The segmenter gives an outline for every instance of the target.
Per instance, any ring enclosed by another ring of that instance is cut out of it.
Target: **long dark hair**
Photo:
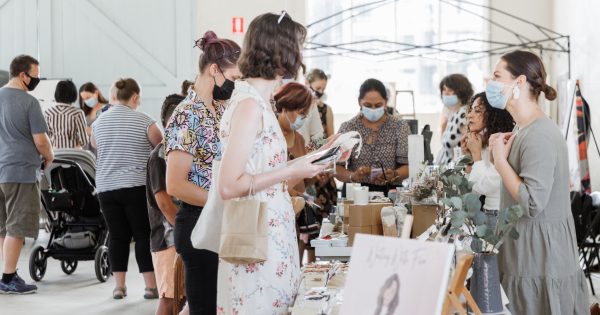
[[[385,291],[393,285],[396,284],[397,291],[394,296],[394,297],[387,307],[387,315],[393,315],[399,303],[400,287],[400,280],[398,274],[394,274],[388,278],[380,290],[377,303],[378,303],[377,308],[374,315],[379,315],[383,307],[383,296]]]
[[[98,103],[103,104],[105,104],[109,102],[104,98],[102,94],[95,84],[91,82],[87,82],[82,85],[79,89],[79,105],[82,110],[83,110],[86,116],[94,109],[88,107],[85,105],[83,100],[81,97],[81,93],[84,92],[94,93],[98,90]]]
[[[470,110],[473,110],[473,107],[477,99],[480,99],[485,109],[483,116],[483,123],[485,130],[482,135],[482,141],[483,147],[487,147],[488,145],[489,136],[495,133],[504,132],[509,132],[513,130],[515,125],[514,120],[508,111],[495,108],[490,105],[486,97],[485,91],[475,95],[471,100]]]

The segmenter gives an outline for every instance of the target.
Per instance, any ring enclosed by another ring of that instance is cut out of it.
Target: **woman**
[[[313,95],[306,87],[298,83],[292,82],[285,85],[276,92],[273,97],[275,104],[278,121],[287,145],[288,161],[307,155],[307,151],[303,137],[297,130],[305,123],[310,107],[313,102]],[[308,251],[308,262],[315,262],[315,251],[310,245],[310,234],[300,233],[298,242],[300,258],[299,261],[302,262],[304,251]],[[288,192],[293,197],[302,197],[306,191],[305,182],[301,182],[294,187],[289,187]],[[299,215],[303,215],[301,211]]]
[[[539,57],[532,53],[524,51],[515,51],[503,55],[496,65],[493,78],[486,87],[486,97],[493,107],[507,110],[516,122],[516,130],[512,133],[498,133],[491,136],[489,141],[495,166],[503,181],[500,205],[502,209],[515,205],[520,205],[524,213],[516,225],[516,230],[520,236],[517,240],[507,239],[501,248],[498,258],[502,284],[510,301],[509,310],[514,314],[587,314],[588,294],[584,275],[579,265],[574,223],[571,212],[569,194],[569,169],[566,143],[560,130],[544,113],[537,102],[541,92],[549,100],[556,99],[556,91],[546,83],[545,67]]]
[[[348,168],[338,164],[336,171],[336,178],[346,183],[359,183],[369,187],[369,191],[379,191],[387,194],[391,184],[396,185],[408,176],[408,137],[410,130],[408,123],[397,116],[392,116],[385,111],[387,104],[388,96],[385,86],[381,81],[374,79],[368,79],[360,87],[358,102],[361,109],[360,114],[341,125],[339,133],[344,133],[350,131],[357,131],[363,139],[363,148],[359,156],[352,155],[348,161]]]
[[[287,186],[293,187],[304,178],[311,178],[325,169],[326,165],[312,165],[313,158],[301,158],[288,163],[286,142],[270,103],[274,91],[280,85],[284,74],[294,78],[302,64],[301,49],[307,31],[302,25],[294,21],[284,12],[281,16],[269,13],[258,16],[250,24],[244,40],[244,48],[238,65],[245,80],[237,82],[230,104],[222,118],[220,136],[224,150],[219,176],[218,189],[224,200],[245,196],[253,189],[261,201],[266,203],[268,225],[268,259],[261,264],[230,264],[221,260],[218,273],[218,314],[286,314],[297,292],[300,274],[294,215]]]
[[[87,82],[80,87],[79,92],[79,107],[84,111],[87,125],[88,127],[88,132],[91,132],[91,125],[108,106],[108,102],[94,83],[90,82]]]
[[[331,107],[326,104],[322,101],[328,81],[327,75],[320,69],[313,69],[308,73],[306,83],[314,93],[317,98],[317,107],[323,129],[327,138],[331,137],[334,133],[334,128],[333,113]],[[322,212],[326,215],[331,212],[333,207],[337,202],[337,187],[334,178],[332,174],[324,174],[318,176],[314,186],[316,195],[315,203],[321,207]]]
[[[81,149],[88,144],[89,140],[86,130],[86,123],[84,114],[82,110],[74,107],[71,104],[77,100],[77,89],[74,83],[69,80],[58,81],[55,91],[54,97],[56,104],[44,112],[44,116],[48,125],[48,132],[52,145],[54,149],[63,149],[67,148],[74,149]]]
[[[400,293],[400,280],[398,274],[392,274],[385,282],[380,290],[378,297],[376,310],[374,314],[377,315],[391,315],[395,314],[397,308],[399,303]]]
[[[470,170],[469,177],[469,181],[474,183],[472,190],[485,197],[483,210],[488,217],[488,227],[496,227],[496,217],[500,208],[500,196],[501,180],[499,175],[491,161],[488,146],[488,142],[490,135],[501,132],[509,132],[513,130],[514,126],[514,120],[507,111],[494,108],[489,104],[484,91],[474,96],[472,101],[470,110],[467,116],[468,122],[468,131],[463,137],[462,143],[463,149],[463,153],[472,156],[473,164]]]
[[[174,111],[165,131],[166,137],[167,175],[166,174],[167,193],[182,202],[175,218],[175,246],[183,261],[185,270],[184,279],[190,314],[216,314],[218,255],[212,252],[193,248],[190,236],[206,202],[212,178],[212,161],[220,156],[220,145],[218,135],[220,121],[225,108],[225,100],[229,99],[233,90],[233,81],[240,77],[237,63],[241,49],[233,40],[218,38],[213,31],[207,31],[199,42],[199,47],[203,52],[199,59],[199,73],[194,84],[189,90],[188,96]]]
[[[147,160],[153,148],[161,142],[163,138],[161,131],[154,120],[147,115],[136,110],[140,105],[141,90],[137,82],[131,78],[119,79],[115,84],[117,100],[119,104],[96,120],[92,126],[91,145],[97,149],[97,168],[96,185],[100,202],[110,235],[109,243],[110,263],[116,283],[112,298],[121,299],[127,295],[125,280],[127,269],[131,239],[135,240],[135,252],[139,270],[143,275],[146,286],[144,298],[149,299],[158,298],[155,276],[150,251],[150,231],[146,195]]]
[[[454,149],[459,147],[462,136],[466,133],[467,125],[466,117],[468,109],[468,103],[473,95],[473,90],[471,84],[466,77],[460,74],[452,74],[443,78],[439,85],[441,97],[444,104],[444,108],[441,120],[441,141],[442,147],[436,157],[435,164],[439,164],[444,165],[450,163],[454,160]]]

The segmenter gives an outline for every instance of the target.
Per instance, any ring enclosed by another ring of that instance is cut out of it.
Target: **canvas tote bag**
[[[195,226],[191,234],[191,242],[193,247],[197,249],[203,249],[218,253],[219,249],[221,233],[221,225],[223,218],[224,201],[223,201],[218,192],[218,178],[221,161],[214,159],[212,165],[212,176],[211,187],[208,193],[207,201]]]
[[[238,198],[225,201],[223,213],[219,255],[220,259],[232,264],[246,264],[263,262],[267,260],[268,248],[268,243],[267,234],[268,228],[267,219],[267,203],[259,200],[254,191],[254,176],[251,176],[250,191],[249,197]]]

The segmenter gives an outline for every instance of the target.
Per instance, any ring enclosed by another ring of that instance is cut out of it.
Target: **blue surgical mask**
[[[442,100],[443,104],[447,107],[452,107],[458,104],[458,99],[457,95],[442,95]]]
[[[489,81],[485,88],[486,97],[490,105],[495,108],[503,110],[506,108],[507,104],[510,94],[503,94],[504,87],[508,87],[513,88],[513,94],[515,98],[519,98],[518,97],[520,93],[518,86],[515,86],[516,82],[509,86],[497,81]]]
[[[299,115],[298,115],[293,123],[291,122],[287,114],[285,114],[286,118],[288,121],[290,125],[290,128],[295,131],[299,130],[303,125],[305,120],[305,118],[303,118]]]
[[[366,107],[362,106],[361,112],[366,119],[372,122],[375,122],[379,120],[384,115],[385,111],[384,106],[382,106],[378,108],[373,109]]]
[[[85,105],[90,108],[94,108],[98,103],[98,99],[94,97],[84,100]]]

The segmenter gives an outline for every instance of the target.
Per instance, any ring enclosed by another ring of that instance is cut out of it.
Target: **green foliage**
[[[472,162],[469,156],[458,162],[454,169],[441,169],[439,179],[443,185],[443,191],[445,196],[441,199],[442,204],[450,211],[450,220],[451,228],[449,232],[452,235],[461,235],[471,239],[471,249],[477,253],[495,251],[499,248],[505,237],[518,238],[519,234],[515,227],[516,224],[523,215],[523,210],[519,205],[515,205],[508,208],[500,210],[497,219],[497,224],[495,230],[488,226],[487,217],[481,210],[482,205],[479,199],[480,195],[472,191],[473,184],[468,181],[464,171],[467,165]]]

